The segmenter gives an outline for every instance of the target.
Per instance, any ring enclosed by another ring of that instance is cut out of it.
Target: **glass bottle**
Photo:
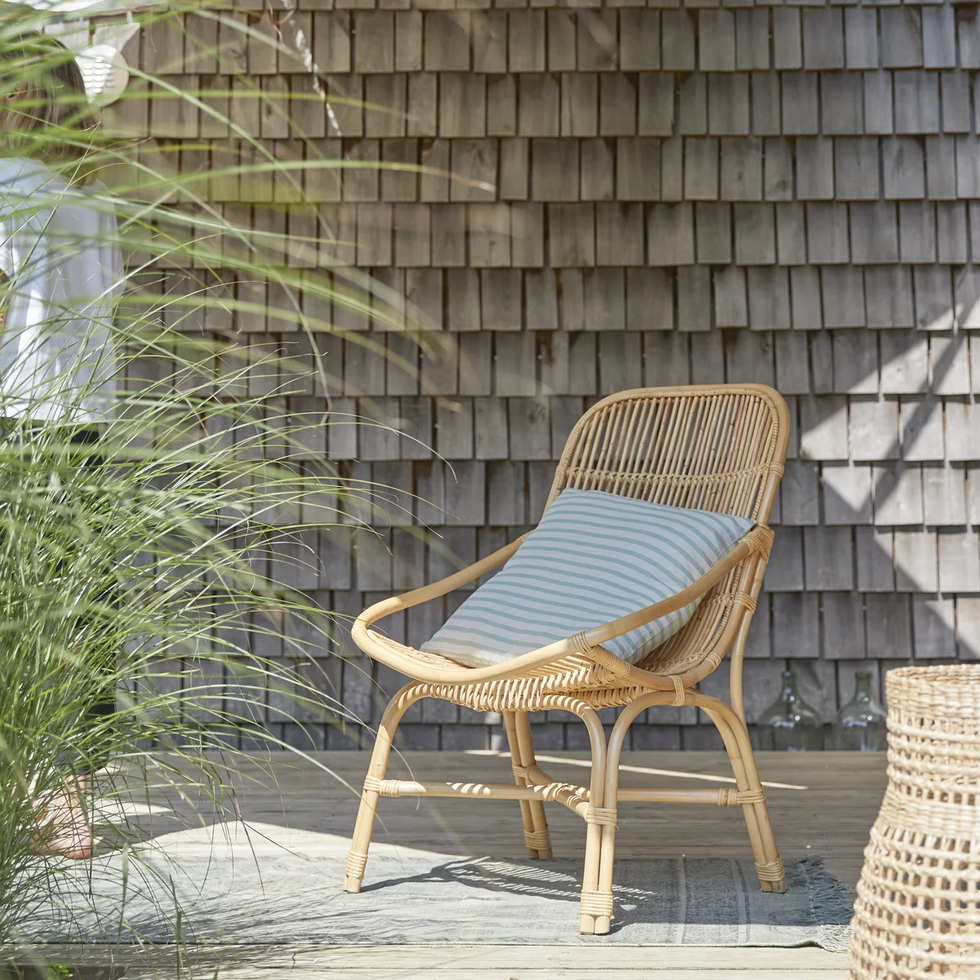
[[[760,749],[782,751],[816,751],[823,748],[823,725],[818,713],[802,699],[798,691],[796,678],[790,669],[782,672],[782,689],[777,699],[760,717],[757,723]]]
[[[886,711],[875,698],[872,692],[872,674],[863,672],[856,675],[856,687],[854,697],[839,710],[833,726],[834,749],[858,751],[884,751],[887,747]]]

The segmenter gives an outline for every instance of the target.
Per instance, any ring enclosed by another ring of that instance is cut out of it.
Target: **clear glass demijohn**
[[[872,674],[863,672],[856,675],[856,687],[854,697],[841,708],[836,717],[833,727],[834,749],[858,751],[885,751],[887,744],[886,711],[874,697]]]
[[[782,751],[816,751],[823,748],[823,724],[817,712],[804,701],[799,693],[795,676],[789,669],[782,672],[782,688],[776,701],[762,713],[757,723],[758,738],[760,749]]]

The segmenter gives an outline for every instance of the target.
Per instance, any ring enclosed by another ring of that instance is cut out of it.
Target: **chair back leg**
[[[503,712],[503,718],[509,746],[516,785],[521,786],[531,785],[533,781],[528,774],[536,766],[530,725],[527,712]],[[543,801],[535,800],[520,800],[523,821],[525,841],[530,859],[551,859],[552,851]]]
[[[691,695],[691,700],[706,713],[721,735],[733,770],[739,795],[744,798],[751,796],[754,800],[741,805],[752,847],[761,889],[768,892],[784,893],[787,887],[784,870],[774,837],[763,790],[746,726],[731,707],[720,700],[700,694]]]
[[[354,893],[360,891],[367,860],[380,792],[376,786],[385,776],[395,733],[400,722],[408,708],[423,696],[423,685],[413,682],[400,689],[388,704],[382,716],[358,810],[351,846],[345,870],[344,891]]]

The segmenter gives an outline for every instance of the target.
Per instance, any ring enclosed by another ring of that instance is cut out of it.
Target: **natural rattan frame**
[[[789,414],[782,396],[767,386],[747,384],[636,389],[606,397],[584,414],[571,432],[559,463],[547,505],[566,487],[598,489],[665,503],[752,517],[758,522],[732,553],[689,588],[667,600],[495,666],[472,669],[394,641],[371,627],[383,617],[444,595],[506,563],[527,535],[442,581],[372,605],[355,622],[351,636],[365,653],[413,679],[394,696],[382,717],[360,805],[345,876],[345,891],[360,891],[379,796],[411,795],[519,800],[530,858],[552,857],[543,802],[558,801],[586,819],[587,834],[580,917],[582,933],[608,934],[613,910],[612,885],[618,802],[648,801],[742,806],[762,889],[784,892],[785,880],[745,723],[741,674],[746,639],[773,539],[767,524],[783,469],[789,437]],[[516,785],[463,782],[431,783],[384,779],[394,734],[406,709],[425,696],[503,715]],[[719,730],[732,765],[737,787],[718,790],[618,787],[619,758],[629,726],[646,707],[665,704],[699,706]],[[528,711],[567,710],[584,721],[592,744],[591,784],[585,788],[553,779],[536,765]],[[633,666],[603,648],[602,643],[690,603],[697,596],[705,596],[691,621],[674,637]],[[718,666],[731,648],[730,704],[691,689]],[[623,708],[607,740],[596,710],[610,705]]]

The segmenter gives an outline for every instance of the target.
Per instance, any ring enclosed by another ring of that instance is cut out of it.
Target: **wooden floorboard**
[[[831,980],[846,977],[846,955],[815,948],[614,947],[597,944],[581,947],[510,946],[502,936],[500,946],[279,946],[196,949],[191,956],[194,976],[210,976],[220,964],[219,977],[246,980],[276,976],[328,976],[333,980],[577,980],[596,977],[704,980],[729,976]],[[776,840],[783,856],[816,855],[853,890],[860,872],[862,854],[886,784],[884,755],[850,753],[759,754]],[[362,753],[331,753],[308,760],[279,758],[267,773],[265,759],[236,766],[229,776],[243,820],[312,833],[314,849],[345,850],[356,812],[357,792],[369,759]],[[374,841],[453,855],[525,856],[519,806],[513,801],[383,799]],[[617,847],[618,857],[751,856],[740,809],[640,803],[622,805]],[[721,753],[624,753],[622,785],[720,787],[730,783],[728,761]],[[511,781],[510,760],[504,753],[414,753],[396,760],[388,774],[424,780]],[[556,857],[582,857],[585,827],[580,819],[559,805],[547,808]],[[165,975],[175,966],[168,951],[116,950],[113,956],[131,978]],[[557,779],[588,784],[589,764],[582,753],[542,755],[541,766]],[[155,818],[150,835],[170,832],[193,817],[186,806],[157,792],[151,797],[173,807],[170,815]],[[74,948],[71,963],[105,962],[106,950]]]

